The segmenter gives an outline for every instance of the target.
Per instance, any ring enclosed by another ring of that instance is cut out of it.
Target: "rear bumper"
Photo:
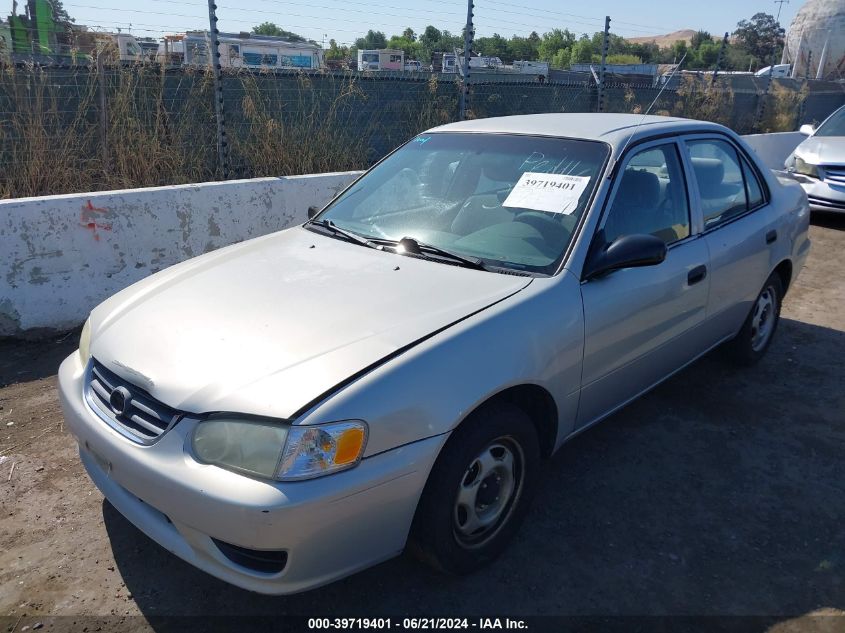
[[[187,449],[195,421],[183,420],[150,447],[136,444],[106,425],[90,409],[83,399],[84,368],[76,351],[59,368],[59,390],[66,423],[79,443],[80,457],[93,482],[121,514],[159,544],[186,561],[223,580],[249,590],[271,594],[293,593],[322,585],[396,555],[404,548],[419,496],[446,436],[433,437],[367,458],[355,469],[309,481],[284,483],[263,482],[194,461]],[[283,570],[277,573],[264,573],[243,566],[227,557],[212,539],[252,550],[282,550],[287,554]]]

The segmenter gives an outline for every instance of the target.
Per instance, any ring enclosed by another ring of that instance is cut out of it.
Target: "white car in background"
[[[827,118],[817,129],[808,124],[801,126],[800,132],[808,136],[795,150],[786,161],[785,166],[802,185],[808,196],[810,208],[815,211],[845,212],[845,106],[842,106]]]

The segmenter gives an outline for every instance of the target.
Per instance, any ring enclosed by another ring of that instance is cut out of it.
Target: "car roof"
[[[459,132],[533,135],[598,140],[609,143],[616,148],[624,145],[630,141],[657,134],[718,130],[723,132],[728,129],[716,123],[667,116],[605,113],[553,113],[484,118],[451,123],[428,130],[428,132]]]

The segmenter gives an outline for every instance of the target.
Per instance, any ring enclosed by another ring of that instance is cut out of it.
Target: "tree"
[[[703,30],[699,30],[692,36],[690,44],[690,48],[694,50],[698,50],[704,43],[713,41],[712,35],[708,32]]]
[[[662,54],[660,48],[654,41],[646,43],[637,43],[629,45],[630,54],[634,55],[642,59],[644,63],[658,63]]]
[[[571,50],[568,48],[560,48],[550,60],[550,66],[556,68],[568,68],[570,64],[571,54]]]
[[[387,48],[387,42],[385,34],[380,31],[374,31],[371,29],[364,38],[359,38],[354,42],[357,49],[383,49]]]
[[[593,48],[591,40],[585,36],[573,45],[571,55],[571,63],[588,63],[592,62],[593,52]]]
[[[412,42],[416,42],[417,38],[416,34],[411,27],[407,27],[402,33],[402,37]]]
[[[417,39],[419,46],[419,59],[424,63],[430,62],[432,52],[440,51],[445,52],[450,52],[456,48],[462,48],[464,39],[460,36],[453,35],[447,30],[441,31],[433,26],[429,25]]]
[[[279,27],[275,23],[269,22],[263,22],[263,23],[252,28],[252,33],[260,35],[274,36],[281,37],[292,42],[304,42],[309,40],[293,32],[287,31]]]
[[[397,50],[403,50],[408,59],[418,59],[420,52],[420,44],[403,36],[397,36],[393,35],[387,43],[386,48]]]
[[[538,53],[539,45],[541,41],[539,35],[533,33],[532,35],[537,37],[528,36],[528,38],[513,36],[508,43],[509,54],[509,58],[513,60],[534,60],[538,59]]]
[[[719,54],[719,52],[721,45],[711,40],[701,44],[699,48],[695,52],[695,63],[697,68],[706,69],[710,69],[714,67]]]
[[[760,62],[768,64],[773,57],[777,57],[778,49],[782,49],[783,45],[784,30],[772,15],[760,12],[753,15],[750,20],[742,20],[737,24],[737,28],[733,33],[739,46]]]
[[[680,63],[684,56],[688,54],[688,49],[686,40],[678,40],[673,43],[671,49],[672,55],[675,63]]]
[[[513,61],[510,55],[508,40],[495,32],[492,37],[486,37],[478,38],[474,43],[474,49],[482,55],[493,57],[498,57],[508,64]]]
[[[330,39],[329,43],[329,47],[325,53],[325,60],[341,60],[349,58],[350,56],[349,48],[345,46],[338,46],[338,45],[335,39]]]
[[[65,9],[61,0],[48,0],[52,10],[54,19],[58,22],[74,23],[75,21],[68,13],[66,9]]]
[[[538,54],[540,59],[544,61],[552,61],[555,56],[561,49],[565,49],[569,50],[576,43],[576,36],[567,29],[554,29],[551,31],[543,34],[542,38],[538,45]]]
[[[433,26],[429,25],[425,29],[422,35],[419,36],[420,43],[425,47],[431,47],[441,40],[442,36],[442,32]]]

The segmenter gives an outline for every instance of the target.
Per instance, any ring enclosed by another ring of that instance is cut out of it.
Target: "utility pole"
[[[776,17],[776,22],[780,23],[779,22],[779,19],[783,4],[789,4],[789,0],[774,0],[775,4],[778,4],[779,6]]]
[[[720,68],[721,63],[727,47],[729,37],[729,33],[725,32],[719,52],[717,58],[716,63],[712,77],[711,86],[715,84],[717,75]]]
[[[228,143],[226,134],[222,83],[220,55],[219,50],[219,31],[217,27],[216,5],[214,0],[208,0],[209,22],[210,55],[213,74],[214,101],[217,127],[217,142],[218,160],[223,179],[229,179]]]
[[[775,34],[775,40],[772,44],[772,49],[768,73],[766,75],[766,79],[764,91],[759,97],[759,105],[757,113],[755,128],[760,128],[765,114],[766,103],[773,80],[773,76],[776,58],[777,38]],[[779,5],[775,22],[779,25],[779,17],[784,3],[788,4],[790,0],[774,0],[775,3]]]
[[[605,83],[606,63],[609,46],[609,42],[610,16],[606,16],[605,20],[602,44],[601,57],[601,62],[599,76],[597,95],[597,112],[603,112],[604,108],[604,91]]]
[[[464,120],[466,115],[467,103],[469,95],[470,60],[474,34],[473,23],[473,13],[474,5],[473,0],[468,0],[467,5],[467,18],[464,35],[463,81],[463,85],[460,98],[459,120]]]
[[[98,77],[98,90],[100,110],[100,126],[101,158],[104,172],[109,175],[110,169],[110,160],[108,142],[108,117],[106,87],[106,77],[104,63],[104,52],[103,48],[99,48],[96,53],[96,66]]]

